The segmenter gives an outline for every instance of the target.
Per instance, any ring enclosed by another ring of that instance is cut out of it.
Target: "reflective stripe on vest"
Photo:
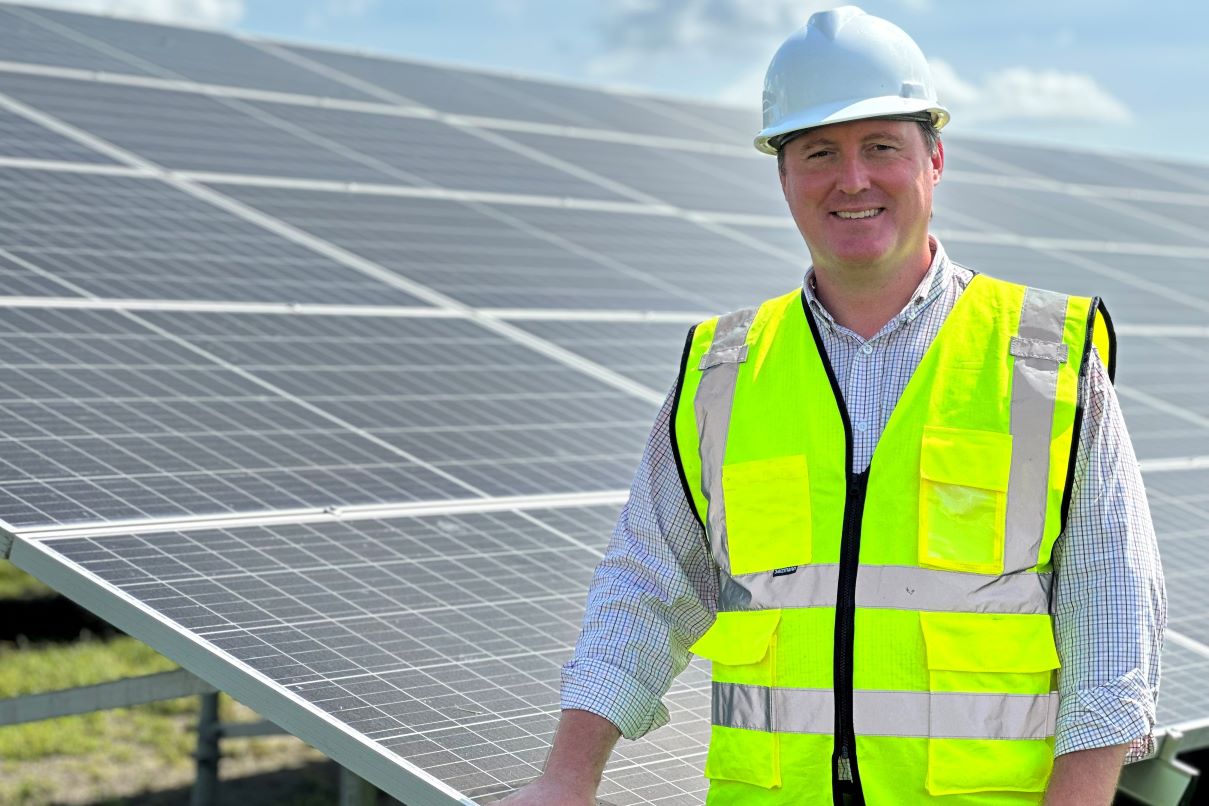
[[[857,579],[856,602],[861,608],[885,608],[924,611],[1044,614],[1048,612],[1052,579],[1050,572],[998,576],[907,566],[884,566],[862,565]],[[739,577],[722,576],[718,608],[725,611],[760,610],[787,607],[833,607],[839,578],[839,564],[810,564],[798,568],[793,573],[778,577],[763,572]]]
[[[1043,739],[1053,734],[1058,704],[1057,692],[1038,695],[911,691],[857,691],[853,692],[854,725],[857,734],[867,736],[917,737],[972,739]],[[831,734],[834,730],[833,691],[829,689],[768,688],[760,686],[714,682],[712,694],[712,719],[714,725],[760,731],[788,733]]]
[[[1059,365],[1067,361],[1067,346],[1062,342],[1068,297],[1058,293],[1030,288],[1025,293],[1017,337],[1012,340],[1010,351],[1014,358],[1012,383],[1011,426],[1013,445],[1006,509],[1005,565],[1010,568],[1028,567],[1036,563],[1044,531],[1049,467],[1050,438],[1058,383]]]
[[[711,541],[715,560],[721,568],[728,568],[724,501],[722,497],[722,467],[739,364],[746,360],[747,352],[746,338],[757,310],[749,307],[720,317],[711,348],[703,357],[698,369],[705,372],[694,398],[694,408],[699,426],[702,472],[711,474],[703,486],[708,503],[709,532],[717,537]]]

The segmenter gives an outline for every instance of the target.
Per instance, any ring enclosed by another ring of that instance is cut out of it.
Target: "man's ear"
[[[944,164],[944,147],[942,141],[937,140],[936,149],[931,158],[931,164],[933,175],[933,185],[938,184],[942,176]]]

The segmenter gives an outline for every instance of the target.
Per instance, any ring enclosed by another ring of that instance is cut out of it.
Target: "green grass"
[[[74,803],[123,804],[125,799],[142,793],[187,788],[192,782],[198,697],[190,697],[133,707],[0,727],[0,803],[27,806]],[[0,698],[51,691],[175,669],[174,664],[134,638],[118,637],[110,640],[84,639],[71,644],[0,643]],[[223,745],[225,760],[220,769],[223,777],[242,776],[321,761],[323,756],[288,736],[229,741]],[[226,697],[221,698],[220,718],[225,722],[258,720],[257,714]],[[299,804],[306,803],[305,790],[316,790],[300,778]],[[296,798],[273,795],[272,802],[291,803]],[[265,802],[253,796],[248,802]]]
[[[54,591],[49,587],[5,560],[0,560],[0,602],[6,599],[19,599],[53,595]]]
[[[188,752],[187,744],[182,746],[176,733],[161,717],[167,715],[188,715],[196,711],[196,702],[183,699],[152,704],[144,707],[86,714],[0,728],[0,758],[13,761],[29,761],[53,755],[96,753],[110,746],[117,754],[125,753],[131,744],[146,744],[150,751],[169,758]],[[93,684],[172,669],[174,664],[145,645],[131,638],[122,637],[109,641],[86,640],[66,645],[0,644],[0,698]]]

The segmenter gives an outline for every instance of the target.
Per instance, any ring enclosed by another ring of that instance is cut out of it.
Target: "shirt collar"
[[[887,328],[897,327],[902,322],[912,320],[944,292],[953,277],[951,264],[940,241],[934,235],[929,235],[929,241],[933,249],[933,259],[927,271],[902,311],[887,324]],[[803,280],[803,288],[806,299],[812,310],[833,331],[840,330],[851,332],[837,323],[818,298],[816,294],[815,281],[815,272],[813,265],[806,273]]]

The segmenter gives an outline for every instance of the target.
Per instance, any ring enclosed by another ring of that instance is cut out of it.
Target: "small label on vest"
[[[794,573],[798,570],[798,566],[794,566],[790,567],[785,567],[773,570],[773,576],[777,577],[789,575]]]

